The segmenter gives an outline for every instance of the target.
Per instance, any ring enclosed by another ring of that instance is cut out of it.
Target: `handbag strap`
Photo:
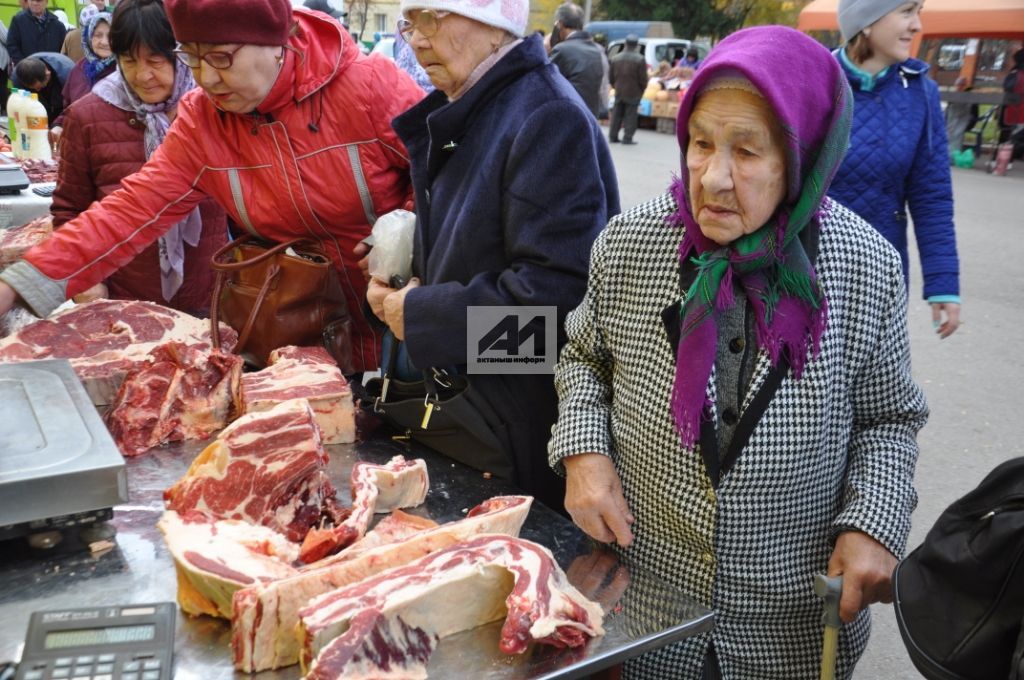
[[[235,262],[223,261],[222,257],[239,246],[253,239],[250,235],[243,235],[222,247],[212,256],[211,265],[217,272],[232,272],[241,270],[268,260],[285,251],[291,247],[309,240],[305,238],[298,238],[277,244],[256,256],[249,259]]]

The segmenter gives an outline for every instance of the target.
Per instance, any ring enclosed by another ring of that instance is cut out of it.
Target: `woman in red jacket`
[[[121,0],[111,22],[110,45],[117,59],[118,71],[98,84],[66,112],[58,181],[51,208],[55,227],[60,227],[121,186],[121,180],[139,170],[164,139],[181,97],[196,86],[189,69],[174,58],[175,39],[160,0]],[[105,280],[110,298],[148,300],[202,316],[210,306],[213,276],[209,263],[214,252],[227,242],[226,212],[211,199],[204,200],[155,242]]]
[[[106,278],[182,220],[207,196],[217,201],[240,227],[266,241],[280,242],[303,236],[320,241],[340,274],[353,320],[353,361],[356,372],[378,367],[378,338],[362,312],[366,283],[352,249],[369,234],[375,216],[412,204],[406,152],[389,122],[422,98],[423,92],[389,60],[364,57],[340,23],[321,13],[291,7],[289,0],[166,0],[167,14],[180,47],[176,54],[189,66],[199,87],[180,99],[176,118],[165,139],[140,171],[122,181],[122,188],[67,223],[50,238],[0,274],[0,314],[9,309],[19,295],[37,314],[48,315],[59,303]]]

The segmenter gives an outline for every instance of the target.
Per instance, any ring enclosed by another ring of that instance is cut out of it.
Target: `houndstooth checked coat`
[[[916,497],[911,481],[918,452],[915,435],[928,418],[924,395],[911,378],[903,277],[899,255],[874,229],[846,208],[825,200],[816,268],[830,314],[819,357],[809,361],[799,382],[786,375],[757,423],[743,452],[714,487],[697,450],[683,450],[668,408],[676,359],[660,317],[663,309],[681,301],[679,247],[683,230],[666,226],[665,217],[676,210],[675,200],[666,194],[613,219],[594,245],[587,296],[567,320],[568,340],[555,375],[561,405],[549,449],[551,465],[564,473],[563,457],[597,451],[613,457],[635,522],[635,543],[624,553],[715,611],[717,625],[712,632],[648,654],[626,665],[626,676],[645,680],[699,678],[709,642],[713,640],[725,679],[816,679],[821,653],[821,605],[812,592],[812,574],[825,571],[835,536],[843,527],[863,530],[899,556],[904,550]],[[838,677],[848,677],[867,642],[870,620],[866,611],[840,632]],[[770,371],[770,361],[761,351],[742,407],[746,410]],[[713,399],[715,375],[711,376],[707,393]]]

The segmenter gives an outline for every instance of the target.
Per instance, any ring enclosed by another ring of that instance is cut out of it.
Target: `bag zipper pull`
[[[425,410],[423,418],[421,422],[421,429],[427,429],[433,412],[437,407],[438,411],[440,407],[434,402],[430,401],[429,395],[425,397],[424,403],[425,405]]]
[[[434,383],[433,376],[428,372],[424,372],[424,382],[425,392],[424,403],[425,411],[421,423],[421,429],[425,430],[427,429],[432,415],[435,409],[440,411],[440,406],[437,394],[436,384]]]

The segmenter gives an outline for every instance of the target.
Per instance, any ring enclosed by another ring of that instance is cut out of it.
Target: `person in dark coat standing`
[[[613,143],[619,142],[619,131],[624,122],[624,131],[623,144],[636,144],[633,138],[637,127],[638,107],[648,81],[646,62],[638,50],[639,39],[636,35],[631,34],[626,37],[624,50],[610,61],[610,83],[615,92],[615,103],[612,110],[609,128],[609,141]]]
[[[524,36],[529,10],[528,0],[403,0],[404,35],[437,89],[392,122],[409,153],[417,216],[412,282],[398,290],[379,280],[370,280],[367,297],[371,308],[404,345],[421,381],[425,370],[445,368],[465,375],[468,361],[467,318],[474,308],[518,306],[555,308],[559,344],[564,341],[563,319],[581,300],[585,289],[591,244],[608,219],[619,212],[617,180],[608,149],[596,120],[547,58],[539,35]],[[546,446],[557,411],[553,375],[504,368],[498,373],[468,375],[474,405],[490,431],[492,444],[452,458],[512,481],[550,507],[562,507],[565,486],[546,464]]]
[[[39,52],[59,52],[62,47],[67,29],[55,14],[47,10],[47,0],[28,0],[27,7],[14,16],[8,34],[7,47],[12,63],[16,66],[22,59]]]
[[[551,47],[550,60],[573,86],[595,118],[600,114],[600,94],[604,71],[602,49],[583,28],[583,9],[574,3],[565,3],[557,8],[555,15],[555,22],[550,39]]]

